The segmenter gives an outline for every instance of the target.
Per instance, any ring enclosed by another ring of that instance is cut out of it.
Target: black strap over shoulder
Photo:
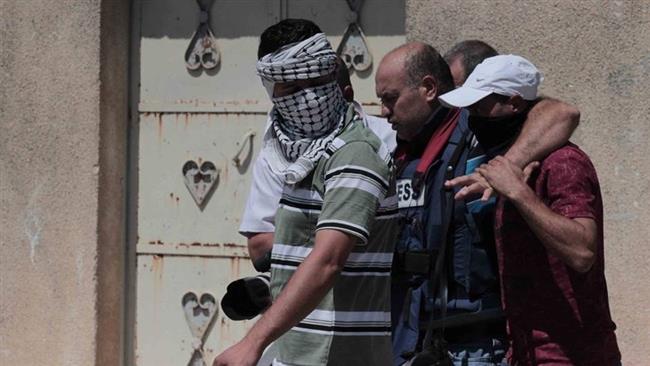
[[[441,315],[440,320],[436,322],[432,313],[429,321],[424,339],[423,349],[431,348],[434,342],[433,335],[436,323],[443,321],[442,326],[437,327],[444,333],[444,318],[446,317],[447,297],[447,270],[445,265],[448,254],[447,251],[451,240],[449,234],[451,224],[453,220],[454,202],[454,189],[443,189],[441,192],[442,212],[443,210],[442,223],[443,225],[441,245],[436,261],[434,269],[430,273],[430,279],[429,283],[431,292],[433,294],[439,293]],[[445,168],[445,180],[449,180],[454,178],[456,167],[465,148],[469,131],[465,131],[454,151]]]

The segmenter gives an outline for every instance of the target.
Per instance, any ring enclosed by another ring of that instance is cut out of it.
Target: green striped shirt
[[[390,154],[381,144],[380,140],[357,120],[351,108],[347,115],[348,123],[344,130],[333,142],[310,175],[294,186],[285,186],[276,217],[276,227],[272,257],[271,285],[272,295],[276,298],[297,268],[312,250],[316,231],[323,229],[335,229],[355,236],[357,241],[342,271],[331,288],[317,307],[297,325],[277,340],[279,355],[275,362],[279,365],[385,365],[391,364],[390,313],[390,272],[397,231],[397,201],[390,165]]]

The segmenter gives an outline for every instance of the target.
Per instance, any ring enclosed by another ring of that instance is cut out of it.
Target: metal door
[[[271,105],[255,73],[255,65],[259,34],[267,27],[286,17],[312,18],[327,33],[334,47],[338,45],[350,19],[346,0],[216,0],[209,11],[209,23],[215,35],[220,58],[220,64],[212,69],[187,70],[184,57],[187,47],[202,18],[197,1],[159,0],[153,1],[141,0],[134,2],[132,74],[133,83],[131,139],[130,200],[130,247],[135,265],[130,280],[133,290],[129,299],[131,310],[127,333],[131,350],[126,359],[128,364],[147,365],[166,365],[209,364],[218,353],[242,337],[253,321],[232,322],[222,314],[219,303],[229,282],[240,277],[255,274],[248,258],[244,238],[236,233],[250,183],[251,166],[259,149],[267,112]],[[375,64],[367,71],[352,73],[357,99],[374,113],[378,112],[373,82],[375,65],[384,53],[404,41],[404,1],[369,0],[363,5],[361,21]]]

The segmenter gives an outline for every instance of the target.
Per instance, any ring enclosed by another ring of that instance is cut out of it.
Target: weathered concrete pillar
[[[30,1],[0,1],[0,124],[0,315],[0,365],[119,365],[122,359],[124,299],[126,139],[128,88],[129,1]]]
[[[531,59],[545,75],[542,93],[576,104],[582,112],[581,124],[573,139],[590,155],[598,172],[605,203],[605,234],[606,272],[613,317],[618,326],[617,333],[625,365],[650,365],[650,357],[646,351],[650,346],[650,309],[647,304],[650,294],[647,284],[650,273],[648,250],[650,214],[646,203],[650,201],[650,153],[648,117],[650,113],[650,8],[646,0],[612,1],[553,1],[475,0],[471,1],[407,0],[407,31],[409,39],[426,41],[444,53],[456,42],[467,39],[481,39],[491,44],[501,53],[516,53]]]

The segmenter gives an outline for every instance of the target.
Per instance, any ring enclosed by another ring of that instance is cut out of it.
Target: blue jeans
[[[505,356],[507,349],[507,345],[504,340],[494,338],[464,343],[449,343],[448,348],[450,356],[454,366],[507,366]]]

